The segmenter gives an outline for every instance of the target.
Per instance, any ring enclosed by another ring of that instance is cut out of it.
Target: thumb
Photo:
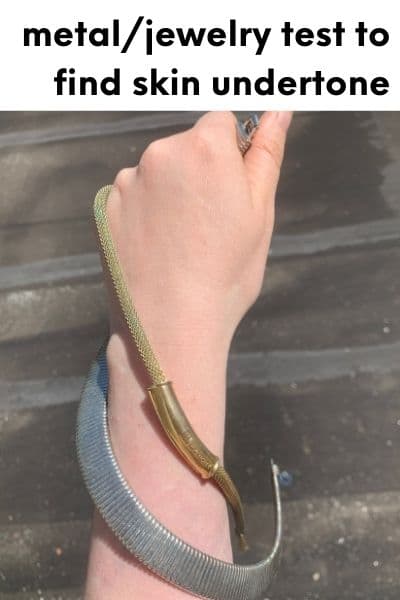
[[[263,203],[275,193],[283,157],[287,132],[291,122],[292,116],[292,112],[265,112],[260,119],[259,125],[252,139],[251,145],[244,158],[245,166],[249,179],[252,193],[256,202]]]

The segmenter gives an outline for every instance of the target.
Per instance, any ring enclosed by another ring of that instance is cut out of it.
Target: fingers
[[[244,168],[249,182],[253,200],[263,205],[268,198],[273,198],[279,176],[287,133],[293,113],[287,112],[268,112],[263,114],[258,127],[252,139],[251,146],[243,158],[238,147],[237,120],[234,114],[229,111],[215,111],[206,113],[198,119],[192,128],[185,132],[161,140],[153,144],[145,151],[139,165],[139,174],[152,157],[159,163],[159,152],[163,152],[168,141],[173,139],[177,141],[180,136],[184,137],[193,154],[207,159],[207,164],[217,164],[221,166],[221,160],[235,173]]]
[[[241,158],[237,144],[236,117],[231,111],[213,111],[205,114],[197,121],[191,130],[193,134],[198,136],[205,143],[211,144],[218,154],[222,157],[228,155],[229,160]]]
[[[253,136],[251,146],[244,158],[245,165],[249,179],[253,197],[261,202],[265,202],[275,191],[278,180],[283,157],[287,132],[292,118],[292,113],[288,112],[265,112],[261,118],[258,128]]]
[[[217,130],[225,129],[229,136],[229,132],[235,134],[235,130],[236,118],[234,114],[230,111],[212,111],[204,114],[197,120],[193,127],[195,129],[212,130],[219,129]]]
[[[252,139],[252,143],[244,158],[244,162],[254,200],[262,203],[275,192],[283,156],[287,132],[292,118],[292,112],[267,112],[261,117],[259,125]],[[192,128],[192,132],[199,137],[201,142],[208,143],[221,155],[229,156],[232,167],[243,161],[238,148],[237,130],[236,125],[237,121],[235,115],[230,111],[220,112],[205,113]]]

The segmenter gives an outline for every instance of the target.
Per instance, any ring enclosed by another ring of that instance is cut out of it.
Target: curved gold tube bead
[[[244,535],[244,520],[242,503],[238,492],[228,473],[220,463],[219,458],[208,449],[195,432],[184,412],[173,389],[172,382],[168,381],[147,388],[149,395],[156,413],[165,432],[174,446],[190,467],[204,479],[213,478],[216,483],[222,490],[234,513],[237,533],[239,537],[240,545],[243,550],[248,548]]]

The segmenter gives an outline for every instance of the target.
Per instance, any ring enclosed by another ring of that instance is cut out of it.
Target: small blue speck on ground
[[[279,472],[279,482],[281,486],[286,487],[290,487],[293,483],[293,475],[287,471],[286,470]]]

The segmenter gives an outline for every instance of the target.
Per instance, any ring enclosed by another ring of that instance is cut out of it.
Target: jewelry
[[[259,120],[258,116],[254,113],[248,117],[245,121],[238,121],[237,125],[238,147],[243,156],[251,146],[251,141],[254,134],[259,124]]]
[[[183,541],[162,525],[143,505],[129,486],[120,470],[112,450],[107,421],[107,403],[108,371],[104,345],[100,350],[88,373],[79,409],[76,437],[79,464],[88,490],[97,508],[110,528],[128,551],[153,572],[167,581],[200,597],[216,600],[263,600],[279,565],[281,533],[281,509],[277,466],[272,463],[272,477],[274,496],[275,522],[275,536],[272,551],[265,559],[255,564],[241,565],[222,561],[204,553]]]
[[[276,530],[273,550],[265,560],[250,566],[241,566],[220,561],[193,548],[175,536],[157,521],[140,502],[129,488],[119,468],[110,444],[107,422],[107,404],[108,372],[103,345],[91,367],[82,396],[77,425],[77,445],[79,462],[86,484],[95,504],[109,526],[127,549],[152,570],[169,581],[200,596],[217,600],[240,600],[261,598],[269,584],[278,560],[281,535],[281,511],[278,479],[279,469],[275,464],[271,464],[274,493]],[[104,259],[129,330],[152,382],[147,391],[163,429],[173,445],[190,467],[202,477],[208,479],[213,478],[232,508],[241,547],[245,549],[243,506],[235,485],[217,457],[204,445],[191,426],[173,390],[172,384],[165,376],[155,356],[131,299],[108,226],[106,206],[111,186],[105,186],[98,191],[94,203],[95,219]],[[248,149],[258,121],[251,117],[240,126],[242,144],[238,147]]]

